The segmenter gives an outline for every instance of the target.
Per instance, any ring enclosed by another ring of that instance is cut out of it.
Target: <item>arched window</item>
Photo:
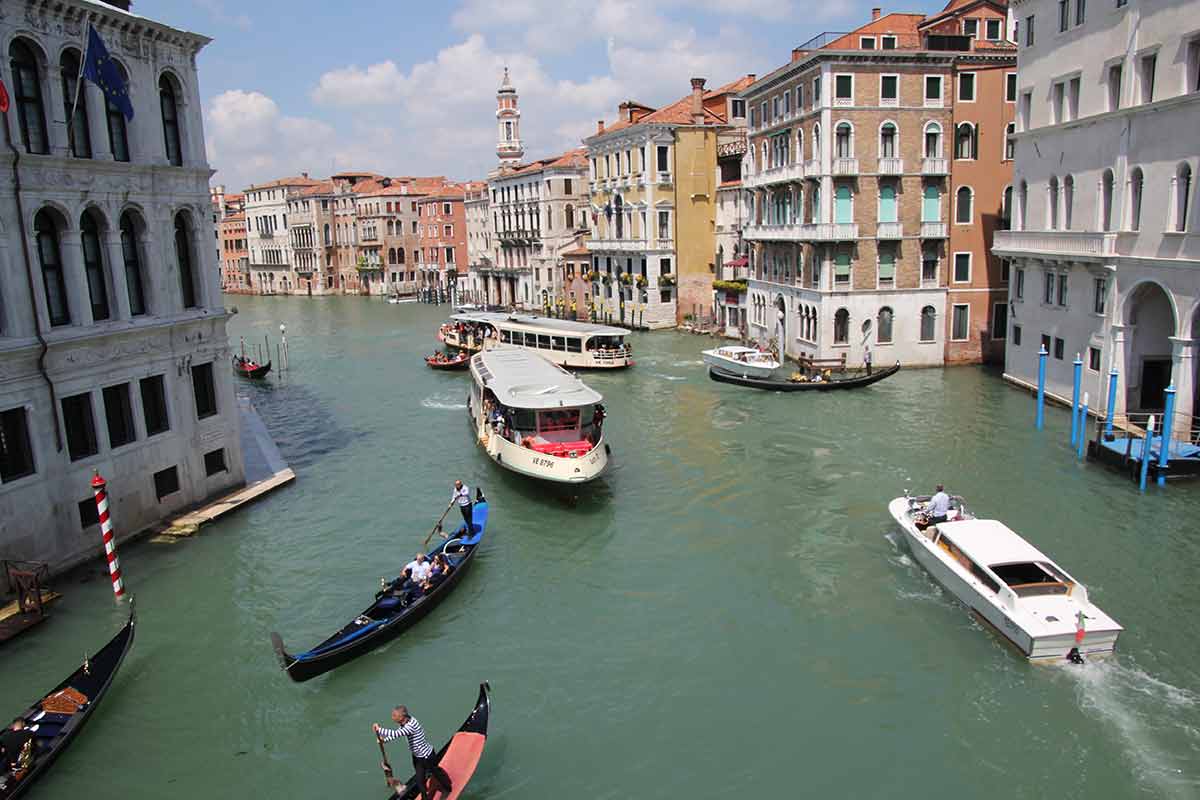
[[[396,265],[396,252],[394,248],[389,248],[388,255],[388,265]]]
[[[796,131],[795,152],[795,160],[797,164],[804,160],[804,153],[803,148],[804,140],[802,128],[797,127]]]
[[[1102,176],[1101,185],[1101,201],[1100,205],[1101,219],[1101,230],[1106,231],[1112,230],[1112,215],[1113,201],[1114,179],[1113,173],[1111,169],[1106,169]]]
[[[936,122],[928,122],[924,129],[924,158],[942,158],[942,130],[940,125]]]
[[[51,212],[45,209],[36,214],[34,228],[51,326],[67,325],[71,323],[71,319],[59,242],[59,228]]]
[[[60,69],[64,106],[64,118],[70,118],[74,106],[74,116],[68,125],[68,143],[72,157],[80,158],[92,158],[92,153],[88,120],[86,92],[79,86],[80,56],[78,50],[70,49],[63,52],[60,61]]]
[[[331,243],[331,230],[330,226],[327,222],[323,227],[324,237],[324,245],[328,247]]]
[[[895,158],[898,150],[898,136],[896,127],[892,122],[887,122],[882,125],[880,130],[879,153],[879,158]]]
[[[816,183],[813,188],[811,194],[811,202],[810,209],[811,215],[810,219],[811,223],[815,224],[821,222],[821,201],[820,184]]]
[[[1027,229],[1027,212],[1028,186],[1026,181],[1022,180],[1019,186],[1017,197],[1017,214],[1019,229],[1023,230]]]
[[[131,315],[138,316],[146,313],[145,295],[138,237],[138,229],[130,212],[125,212],[120,218],[120,232],[123,258]]]
[[[1010,229],[1012,224],[1013,196],[1013,187],[1010,185],[1005,187],[1002,198],[1001,217],[1002,229]]]
[[[10,45],[10,62],[14,99],[17,110],[22,139],[27,153],[49,154],[49,147],[45,111],[43,103],[41,80],[37,59],[31,47],[23,40],[17,39]]]
[[[1058,226],[1059,183],[1056,176],[1051,176],[1048,187],[1047,204],[1047,221],[1049,230],[1057,230]]]
[[[574,230],[575,224],[575,216],[573,204],[567,204],[565,208],[565,218],[566,228],[569,230]]]
[[[813,131],[811,139],[812,157],[813,160],[820,160],[821,156],[820,149],[820,127],[819,123],[813,125]]]
[[[397,263],[401,265],[405,264],[405,252],[403,248],[398,248],[396,252],[397,258]]]
[[[919,340],[923,342],[930,342],[935,341],[936,335],[935,324],[936,326],[936,314],[935,309],[931,306],[924,306],[921,312]]]
[[[939,187],[933,183],[927,183],[923,189],[922,216],[921,218],[922,222],[941,222],[941,217],[940,201],[941,195]]]
[[[1175,209],[1174,230],[1181,232],[1186,231],[1188,226],[1188,216],[1190,208],[1191,196],[1192,168],[1187,162],[1183,162],[1177,168],[1175,182]]]
[[[1063,181],[1063,228],[1069,231],[1072,227],[1074,191],[1074,180],[1072,175],[1066,175]]]
[[[967,121],[959,124],[956,130],[955,143],[955,158],[972,160],[976,158],[976,127]]]
[[[834,326],[834,344],[843,344],[848,343],[849,319],[849,313],[847,309],[841,308],[835,313]]]
[[[956,193],[955,214],[955,222],[958,224],[970,224],[973,219],[973,192],[971,188],[963,186],[959,188]]]
[[[1131,173],[1130,182],[1130,209],[1129,230],[1136,231],[1140,230],[1140,220],[1142,204],[1143,188],[1144,177],[1141,168],[1134,168]]]
[[[1004,160],[1013,160],[1015,157],[1015,139],[1016,127],[1015,123],[1010,123],[1005,127]]]
[[[192,260],[190,228],[188,221],[184,213],[180,212],[175,216],[174,233],[175,252],[179,268],[183,308],[193,308],[197,306],[197,290]]]
[[[80,220],[81,240],[86,280],[88,289],[93,321],[107,320],[110,315],[107,286],[107,278],[103,260],[103,250],[100,239],[100,229],[93,212],[85,211]]]
[[[841,122],[836,126],[835,133],[836,158],[849,158],[853,157],[853,129],[849,122]]]
[[[878,343],[888,343],[892,342],[893,336],[893,327],[894,315],[891,307],[882,307],[878,314],[876,339]]]
[[[163,75],[159,82],[159,96],[166,156],[169,163],[175,166],[182,166],[183,162],[178,101],[175,90],[170,79],[167,75]]]

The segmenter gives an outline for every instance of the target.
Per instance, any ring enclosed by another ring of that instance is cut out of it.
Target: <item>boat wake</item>
[[[1116,731],[1132,763],[1132,773],[1139,782],[1163,796],[1177,798],[1194,798],[1200,790],[1200,773],[1194,768],[1200,749],[1200,729],[1190,723],[1200,705],[1200,693],[1177,687],[1154,677],[1140,668],[1127,655],[1114,657],[1059,671],[1074,681],[1077,699],[1083,711],[1109,725]]]
[[[668,375],[661,373],[652,372],[650,375],[657,378],[670,381],[683,381],[688,379],[683,376],[676,376]]]
[[[674,362],[670,365],[677,368],[681,367],[698,366],[703,366],[704,362],[701,360],[683,360]]]
[[[421,405],[425,408],[440,410],[463,410],[467,408],[466,404],[457,400],[457,395],[443,394],[437,394],[422,400]]]

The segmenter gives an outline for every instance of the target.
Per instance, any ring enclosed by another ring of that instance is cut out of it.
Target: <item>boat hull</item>
[[[608,467],[609,459],[609,448],[603,438],[586,454],[573,458],[548,455],[521,446],[486,431],[481,435],[480,443],[488,457],[505,469],[531,478],[566,484],[579,484],[591,481],[601,476]]]
[[[714,367],[709,369],[709,377],[714,381],[769,391],[791,392],[844,390],[863,387],[882,381],[899,371],[900,367],[898,364],[886,369],[849,379],[824,381],[817,383],[742,377]]]
[[[769,365],[747,363],[728,358],[707,351],[702,354],[703,361],[707,366],[721,370],[730,374],[745,377],[764,379],[768,378],[779,368],[779,364]]]
[[[504,347],[516,347],[533,352],[550,362],[566,368],[595,370],[608,369],[619,369],[633,366],[634,362],[627,346],[619,350],[570,352],[566,351],[527,347],[523,345],[506,343]],[[479,339],[469,340],[458,337],[457,332],[451,330],[443,333],[439,332],[438,339],[449,346],[472,353],[479,352],[483,347]]]

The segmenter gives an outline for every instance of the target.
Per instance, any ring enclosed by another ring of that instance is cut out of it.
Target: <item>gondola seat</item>
[[[379,601],[376,607],[382,610],[391,610],[400,607],[400,598],[392,596],[394,597],[387,597]]]

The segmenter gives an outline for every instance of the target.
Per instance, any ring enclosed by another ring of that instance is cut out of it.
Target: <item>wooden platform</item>
[[[32,612],[21,612],[15,600],[0,608],[0,642],[7,641],[22,632],[46,620],[49,616]],[[43,606],[48,606],[62,597],[60,594],[49,590],[43,590],[42,595]]]

